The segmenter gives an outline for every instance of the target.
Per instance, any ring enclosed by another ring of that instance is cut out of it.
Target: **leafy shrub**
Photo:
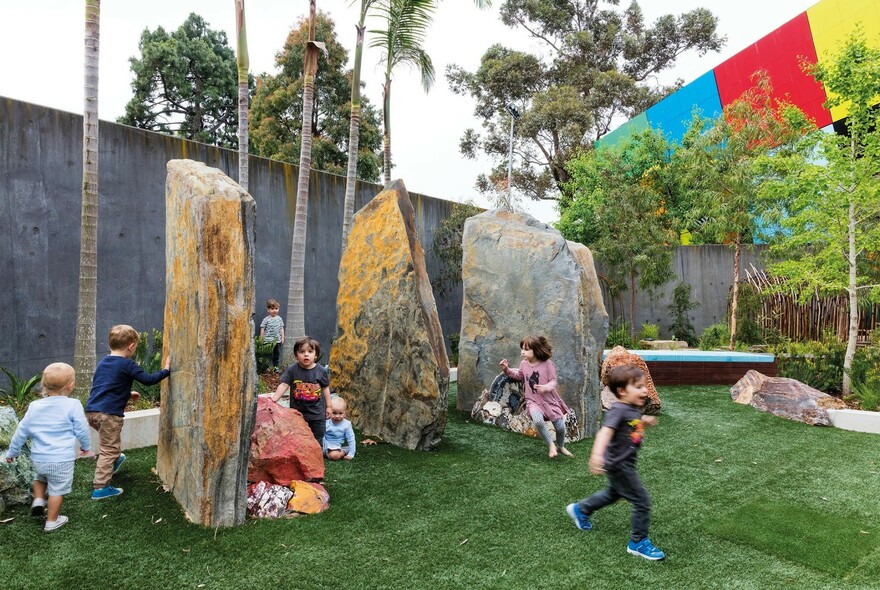
[[[761,313],[763,302],[761,294],[753,287],[745,283],[740,285],[737,301],[737,330],[736,341],[748,344],[764,344],[763,330],[757,321]]]
[[[275,346],[275,342],[265,342],[261,337],[256,336],[254,340],[254,346],[256,361],[256,368],[258,375],[266,372],[272,367],[272,354]]]
[[[869,411],[877,411],[880,407],[880,375],[874,374],[865,382],[853,382],[853,394],[847,397],[848,400],[854,399],[858,400],[861,409]]]
[[[692,323],[689,316],[690,311],[700,306],[699,302],[692,301],[692,285],[681,281],[673,290],[672,303],[668,306],[668,310],[673,320],[670,329],[677,339],[686,341],[690,347],[696,345],[698,340]]]
[[[705,328],[699,339],[698,343],[700,350],[710,350],[729,346],[730,336],[730,330],[728,325],[723,323],[717,323]]]
[[[641,340],[657,340],[659,337],[659,327],[657,324],[647,323],[643,323],[640,330],[638,338]]]
[[[146,373],[155,373],[162,369],[163,332],[154,328],[150,333],[146,332],[140,333],[140,338],[132,358]],[[141,403],[147,407],[154,407],[160,402],[161,382],[151,385],[146,385],[139,383],[135,383],[135,390],[141,394]]]
[[[4,367],[0,367],[0,370],[8,377],[8,388],[0,388],[0,403],[10,406],[19,418],[20,420],[26,411],[28,404],[38,397],[39,387],[42,375],[42,372],[28,379],[21,379]]]
[[[830,330],[818,341],[794,342],[786,341],[772,347],[771,351],[776,355],[779,375],[796,379],[821,391],[832,394],[841,393],[843,377],[843,367],[846,348],[846,343],[839,340]],[[858,383],[863,387],[873,380],[880,386],[880,344],[875,336],[871,346],[857,348],[852,364],[851,377],[854,390]]]
[[[606,348],[612,348],[615,346],[619,345],[629,350],[637,348],[637,345],[631,337],[629,325],[626,321],[617,321],[609,329],[608,335],[606,341]]]
[[[449,359],[451,366],[457,366],[458,363],[459,353],[460,333],[456,332],[449,335],[449,340],[451,355]]]

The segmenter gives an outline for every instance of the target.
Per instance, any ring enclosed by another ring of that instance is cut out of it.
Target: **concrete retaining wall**
[[[79,240],[82,170],[82,116],[0,97],[0,278],[0,364],[21,375],[32,375],[53,361],[73,362],[78,288]],[[106,336],[112,324],[127,323],[142,331],[162,327],[165,291],[165,163],[172,158],[190,158],[220,169],[237,179],[237,152],[102,121],[100,125],[99,173],[97,353],[106,353]],[[266,298],[277,298],[285,316],[298,167],[252,156],[249,161],[250,192],[257,202],[257,227],[255,277],[258,307],[254,311],[257,326],[264,315]],[[320,172],[311,172],[305,276],[305,330],[325,345],[324,360],[328,359],[336,318],[337,273],[341,254],[341,233],[345,178]],[[452,202],[412,193],[417,231],[424,248],[429,276],[436,277],[440,269],[439,262],[430,252],[435,229],[450,213]],[[437,297],[438,313],[445,335],[460,331],[461,293],[460,285]],[[356,210],[381,191],[379,184],[357,183]]]

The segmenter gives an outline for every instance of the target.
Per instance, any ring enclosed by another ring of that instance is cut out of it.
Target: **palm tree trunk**
[[[731,316],[729,350],[734,350],[737,328],[737,319],[736,317],[738,304],[738,300],[740,264],[742,245],[742,236],[738,234],[735,242],[734,259],[733,286],[731,306]]]
[[[630,275],[630,335],[632,340],[635,341],[635,317],[634,313],[635,303],[635,291],[636,289],[635,272],[631,270]]]
[[[314,87],[319,48],[315,41],[315,28],[316,0],[310,0],[310,14],[309,37],[305,56],[303,106],[301,136],[301,150],[291,254],[286,331],[286,340],[293,341],[305,335],[304,318],[304,260],[306,241],[309,184],[312,142],[312,119],[314,100]],[[283,363],[289,365],[296,361],[292,346],[284,346]]]
[[[239,184],[245,191],[249,191],[249,169],[248,154],[249,150],[248,107],[249,92],[248,83],[249,59],[246,30],[244,0],[235,0],[237,32],[238,96],[238,178]]]
[[[342,248],[344,250],[351,227],[351,222],[354,211],[354,197],[356,185],[356,171],[359,143],[359,131],[361,100],[360,95],[360,79],[363,51],[363,45],[365,28],[364,23],[366,15],[366,0],[362,0],[360,22],[356,27],[357,35],[352,81],[351,100],[351,109],[346,186],[344,202]]]
[[[391,159],[390,136],[390,88],[391,82],[390,75],[386,75],[386,80],[383,89],[383,110],[384,132],[383,138],[384,142],[384,181],[386,186],[390,184],[391,176]]]
[[[82,400],[88,399],[96,364],[97,237],[98,205],[98,69],[100,20],[100,0],[86,0],[85,23],[85,67],[84,90],[83,145],[83,165],[79,286],[74,363],[77,374],[75,396]]]
[[[848,288],[850,317],[847,344],[844,359],[843,373],[842,395],[846,396],[851,394],[852,384],[851,369],[856,349],[859,321],[859,313],[857,292],[856,241],[856,215],[855,204],[850,200],[848,215],[848,252],[849,274]]]

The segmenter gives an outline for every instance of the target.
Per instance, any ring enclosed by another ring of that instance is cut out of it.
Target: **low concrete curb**
[[[839,428],[854,431],[868,433],[880,434],[880,412],[876,412],[847,409],[830,409],[827,411],[830,420],[833,426]]]

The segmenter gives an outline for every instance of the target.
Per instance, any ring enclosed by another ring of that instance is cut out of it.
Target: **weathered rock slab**
[[[317,514],[329,508],[329,494],[323,486],[314,482],[292,481],[289,487],[265,482],[254,483],[248,486],[248,494],[247,509],[250,516],[257,518],[270,518],[293,517],[304,515]]]
[[[768,377],[754,370],[749,370],[744,377],[731,388],[731,398],[737,403],[754,406],[756,409],[788,419],[819,426],[832,426],[827,410],[832,409],[842,409],[846,406],[843,401],[793,379],[780,377]]]
[[[449,370],[445,346],[429,278],[425,266],[424,253],[416,235],[413,207],[403,183],[397,180],[357,213],[341,260],[337,301],[337,327],[330,359],[331,383],[348,400],[350,421],[367,435],[376,435],[388,442],[409,449],[429,450],[438,444],[446,423]]]
[[[607,385],[608,374],[613,368],[624,365],[634,365],[643,371],[646,377],[648,396],[642,410],[643,414],[656,415],[661,412],[661,400],[652,379],[646,363],[640,356],[628,351],[622,346],[618,345],[612,348],[603,361],[600,378],[604,386],[601,395],[603,409],[608,410],[618,399]]]
[[[321,445],[318,443],[300,412],[278,405],[266,397],[258,397],[255,426],[251,439],[250,454],[247,479],[252,482],[265,482],[287,486],[294,480],[319,480],[324,478],[324,465]]]
[[[163,383],[156,471],[192,521],[210,527],[243,524],[246,514],[246,476],[255,408],[255,372],[253,346],[255,202],[250,195],[220,171],[190,160],[172,160],[167,163],[166,198],[166,302],[164,322],[164,353],[172,355],[172,376]]]
[[[29,503],[32,498],[32,484],[35,474],[30,458],[30,450],[28,444],[23,445],[20,453],[13,463],[7,463],[4,459],[19,421],[13,409],[7,406],[0,406],[0,514],[9,506]]]
[[[524,214],[495,210],[476,215],[465,222],[463,241],[463,306],[459,350],[457,407],[470,412],[498,373],[500,360],[507,357],[517,367],[520,341],[526,335],[544,335],[551,341],[558,378],[558,392],[577,417],[580,437],[593,436],[599,427],[599,364],[607,332],[608,322],[591,254],[586,247],[568,243],[557,230]]]

